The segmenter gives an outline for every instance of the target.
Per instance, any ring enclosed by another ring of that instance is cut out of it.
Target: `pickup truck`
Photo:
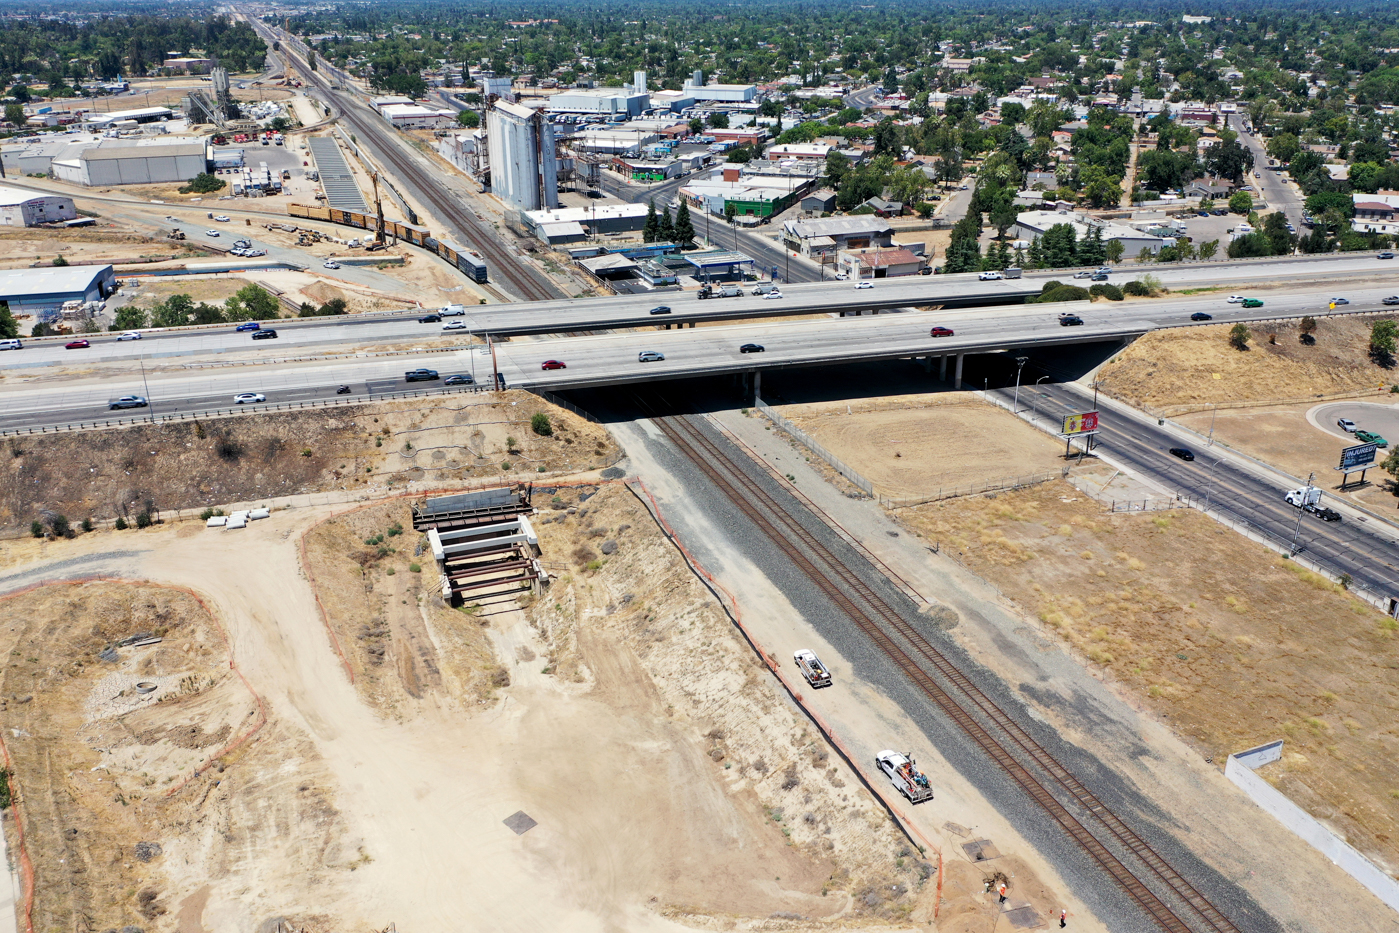
[[[875,760],[878,768],[885,773],[891,782],[910,803],[916,804],[931,799],[933,795],[929,780],[918,768],[910,756],[898,753],[892,750],[885,750],[878,753]]]
[[[805,679],[814,689],[832,685],[832,677],[829,671],[814,653],[808,649],[801,649],[794,652],[794,661]]]
[[[440,374],[434,370],[423,368],[407,371],[404,373],[405,382],[428,381],[438,380]]]

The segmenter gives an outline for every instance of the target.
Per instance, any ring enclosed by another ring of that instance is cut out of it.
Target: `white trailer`
[[[891,750],[883,750],[876,757],[876,766],[885,773],[893,784],[911,803],[916,804],[932,799],[933,795],[929,780],[916,766],[910,754],[901,754]]]
[[[808,683],[814,688],[830,686],[832,682],[832,676],[830,672],[813,652],[807,649],[801,649],[794,652],[794,661]]]

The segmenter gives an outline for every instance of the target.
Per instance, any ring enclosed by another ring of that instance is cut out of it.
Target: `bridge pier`
[[[932,356],[926,356],[922,358],[922,363],[925,373],[931,373]]]
[[[962,388],[964,353],[960,352],[956,354],[955,368],[954,389],[959,390]]]
[[[761,387],[761,371],[753,371],[753,385],[755,402],[760,397]]]
[[[939,355],[939,381],[946,382],[947,372],[947,354]]]

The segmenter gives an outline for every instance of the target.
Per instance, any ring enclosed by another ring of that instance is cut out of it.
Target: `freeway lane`
[[[1350,573],[1355,585],[1381,597],[1399,596],[1399,546],[1378,523],[1353,519],[1353,511],[1342,522],[1326,523],[1311,515],[1301,513],[1282,499],[1287,487],[1283,482],[1266,479],[1243,467],[1224,452],[1186,443],[1148,420],[1133,417],[1112,406],[1103,410],[1097,452],[1170,491],[1189,495],[1202,502],[1208,493],[1210,510],[1281,545],[1289,546],[1301,520],[1297,541],[1298,553],[1334,574]],[[1069,413],[1091,409],[1091,394],[1074,385],[1042,385],[1039,410],[1056,420]],[[1169,447],[1188,446],[1198,458],[1192,462],[1181,461],[1168,453]],[[995,390],[1009,400],[1013,389]],[[1026,405],[1026,393],[1022,386],[1021,405]]]

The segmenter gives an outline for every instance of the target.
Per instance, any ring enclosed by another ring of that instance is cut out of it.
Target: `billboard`
[[[1347,447],[1342,450],[1340,464],[1337,469],[1343,471],[1358,470],[1374,465],[1378,448],[1376,443],[1367,443]]]
[[[1091,412],[1078,413],[1065,416],[1061,433],[1067,436],[1097,432],[1099,414],[1096,410]]]

